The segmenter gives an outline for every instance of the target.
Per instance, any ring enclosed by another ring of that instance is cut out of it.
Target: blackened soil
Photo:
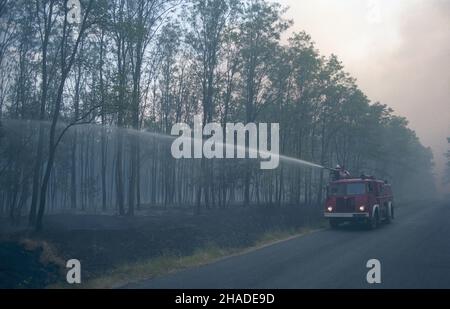
[[[296,229],[319,220],[317,208],[293,207],[248,207],[223,209],[206,210],[201,214],[194,214],[181,210],[166,211],[162,209],[149,209],[146,213],[133,217],[105,215],[76,215],[72,214],[48,215],[45,220],[45,229],[40,235],[16,235],[16,237],[34,237],[47,242],[53,246],[63,260],[75,258],[81,261],[84,280],[107,273],[111,269],[125,263],[131,263],[167,254],[183,256],[191,254],[197,249],[212,245],[225,248],[237,248],[251,246],[267,232],[279,230]],[[17,277],[37,278],[31,286],[44,286],[55,277],[50,276],[53,270],[42,268],[33,258],[23,258],[23,262],[15,262],[2,268],[10,273],[17,272]],[[29,264],[25,269],[20,267],[25,263]],[[47,279],[42,279],[48,271]]]
[[[42,263],[40,258],[42,251],[41,247],[34,250],[29,250],[17,242],[8,241],[6,242],[0,242],[0,288],[39,288],[56,281],[59,275],[59,268],[57,265],[50,263]]]

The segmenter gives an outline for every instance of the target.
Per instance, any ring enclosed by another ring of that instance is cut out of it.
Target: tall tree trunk
[[[102,126],[101,135],[101,169],[102,207],[102,211],[106,211],[107,207],[106,202],[107,197],[106,176],[106,166],[107,162],[106,151],[106,128],[105,130],[106,122],[106,116],[105,95],[103,75],[104,57],[104,39],[105,31],[106,30],[102,29],[101,34],[100,44],[99,75],[100,93],[101,105],[101,122]]]
[[[49,5],[49,10],[48,14],[44,16],[44,35],[42,45],[42,73],[40,106],[39,121],[39,128],[36,159],[33,171],[32,197],[31,201],[29,217],[29,225],[34,225],[36,220],[37,203],[39,198],[41,174],[41,169],[43,157],[44,139],[44,131],[43,122],[45,118],[45,111],[48,89],[47,55],[49,39],[51,30],[52,23],[53,7],[54,3],[52,0]]]
[[[39,206],[35,224],[35,229],[39,232],[42,228],[42,221],[45,210],[46,198],[48,184],[53,166],[57,147],[56,132],[56,128],[60,113],[62,102],[65,83],[73,64],[86,27],[86,19],[92,7],[92,0],[91,0],[86,10],[84,18],[77,38],[69,57],[68,64],[66,58],[67,30],[67,10],[64,19],[61,49],[61,78],[57,90],[54,109],[50,129],[50,134],[48,152],[48,158],[40,191]]]
[[[73,137],[73,142],[71,152],[71,209],[76,209],[77,201],[77,177],[76,173],[77,169],[76,168],[77,166],[76,157],[78,133],[77,130],[74,130]],[[78,70],[75,83],[75,87],[74,110],[74,121],[76,121],[79,117],[80,90],[82,69],[81,62],[78,62]]]

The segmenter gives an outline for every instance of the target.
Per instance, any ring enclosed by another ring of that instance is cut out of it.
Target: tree
[[[263,1],[252,0],[245,3],[238,43],[241,51],[242,63],[242,96],[245,112],[245,122],[249,123],[256,121],[258,110],[263,103],[269,103],[271,99],[268,94],[270,90],[271,86],[268,80],[268,73],[273,66],[274,51],[278,50],[277,46],[281,33],[289,27],[290,23],[283,20],[281,17],[283,10],[279,4],[269,4]],[[244,180],[244,205],[248,205],[250,201],[250,185],[251,171],[246,164]]]
[[[43,3],[40,1],[35,1],[37,16],[36,16],[40,39],[40,49],[42,57],[41,64],[41,85],[40,104],[38,116],[38,120],[40,121],[37,147],[36,160],[34,166],[32,189],[32,197],[29,216],[29,225],[35,225],[36,221],[37,207],[41,177],[41,168],[43,163],[44,139],[44,124],[42,123],[46,117],[46,113],[47,95],[49,86],[48,75],[48,52],[51,33],[57,17],[57,15],[53,13],[55,6],[55,0],[51,0],[47,3]]]
[[[138,0],[133,15],[135,16],[132,22],[133,28],[131,36],[131,59],[132,81],[131,110],[131,127],[138,131],[140,121],[139,121],[141,97],[141,75],[144,57],[150,42],[155,38],[157,30],[163,23],[168,12],[172,10],[178,1],[170,0],[154,0],[150,1],[144,0]],[[130,169],[131,173],[128,192],[129,202],[128,215],[134,215],[135,201],[140,199],[138,192],[139,176],[139,141],[137,137],[132,137],[131,142],[131,150],[132,156],[130,162]]]
[[[202,127],[208,122],[213,120],[215,108],[214,103],[214,99],[216,95],[217,69],[219,62],[218,60],[223,47],[223,38],[226,27],[233,22],[237,8],[238,1],[232,0],[223,1],[221,0],[192,0],[191,13],[188,17],[188,22],[192,30],[187,35],[186,41],[189,42],[193,52],[193,56],[197,66],[196,70],[200,80],[202,90],[201,97],[201,102],[203,115],[202,122]],[[205,179],[211,176],[210,173],[211,169],[207,167],[204,159],[201,159],[200,174],[201,181],[198,186],[197,195],[197,206],[199,210],[203,193],[205,204],[209,205],[213,198],[212,191],[214,191],[213,185],[210,181],[203,183]]]
[[[60,114],[63,93],[66,80],[72,68],[81,42],[84,38],[84,33],[89,26],[90,22],[89,20],[91,11],[93,7],[93,0],[90,0],[86,8],[79,28],[77,37],[73,45],[70,48],[68,40],[70,33],[68,19],[68,10],[66,5],[63,10],[64,11],[63,32],[61,40],[60,57],[60,74],[61,74],[54,104],[49,135],[48,157],[41,186],[39,207],[36,220],[36,230],[42,230],[42,220],[44,213],[46,200],[47,188],[53,166],[56,150],[62,135],[56,136],[56,127]],[[50,16],[52,15],[50,10]]]

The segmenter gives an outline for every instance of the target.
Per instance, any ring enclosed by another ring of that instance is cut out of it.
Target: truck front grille
[[[338,212],[354,212],[355,210],[355,199],[353,198],[337,198],[336,201],[336,207],[335,211]]]

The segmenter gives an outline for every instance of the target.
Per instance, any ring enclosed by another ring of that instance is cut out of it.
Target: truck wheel
[[[379,223],[379,217],[378,210],[376,210],[373,217],[368,220],[367,225],[367,226],[370,230],[375,229],[378,227]]]
[[[339,226],[339,221],[335,219],[331,219],[330,217],[329,221],[330,227],[333,229],[337,229]]]
[[[394,206],[392,203],[391,206],[388,212],[386,220],[387,223],[391,223],[392,221],[393,218],[394,220]]]
[[[387,212],[386,210],[386,215],[385,222],[389,224],[390,223],[391,223],[392,216],[392,212],[391,208],[388,208]]]

